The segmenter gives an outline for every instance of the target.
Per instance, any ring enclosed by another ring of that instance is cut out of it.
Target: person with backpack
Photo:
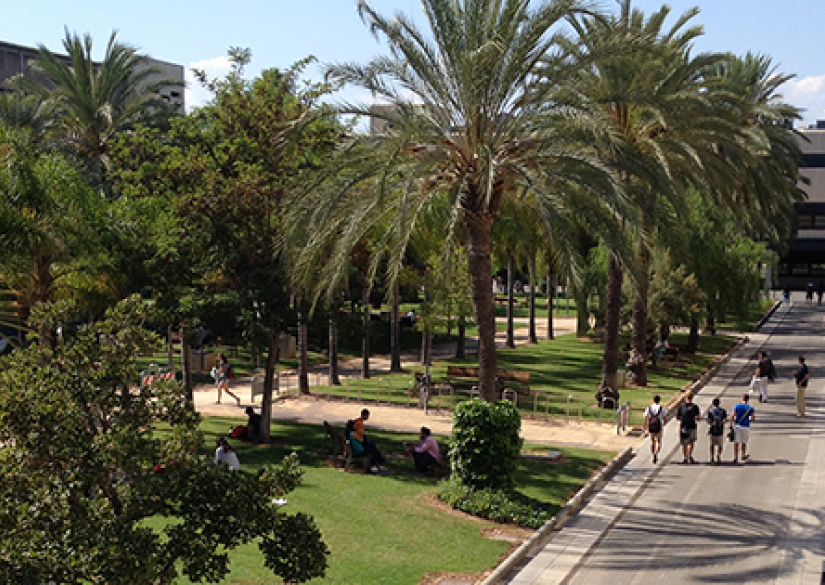
[[[696,463],[692,455],[697,437],[697,432],[698,422],[701,417],[701,410],[693,401],[694,395],[692,391],[688,391],[685,396],[685,401],[679,408],[677,412],[677,419],[681,422],[680,431],[680,440],[683,450],[683,464]]]
[[[738,463],[741,449],[742,462],[748,460],[750,456],[747,453],[747,445],[749,442],[751,422],[755,420],[755,409],[749,403],[749,396],[747,393],[742,395],[742,401],[735,406],[732,413],[731,420],[734,432],[734,454],[733,463]]]
[[[644,418],[643,431],[650,435],[650,444],[654,464],[658,462],[658,455],[661,449],[661,443],[663,428],[667,418],[667,412],[665,407],[660,405],[661,397],[656,394],[653,399],[653,403],[646,408],[644,412]]]
[[[712,404],[712,408],[708,410],[707,417],[707,422],[709,423],[710,451],[710,459],[711,463],[721,464],[721,456],[724,443],[725,425],[728,419],[728,414],[726,410],[720,406],[720,400],[718,397],[713,399]]]
[[[768,386],[769,382],[774,381],[776,377],[776,372],[775,367],[772,361],[768,356],[767,351],[760,351],[758,365],[754,375],[755,385],[759,395],[759,401],[765,404],[768,400]]]

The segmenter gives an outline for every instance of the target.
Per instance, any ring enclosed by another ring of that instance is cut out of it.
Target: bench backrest
[[[343,446],[347,443],[346,438],[336,429],[326,421],[323,421],[324,427],[328,436]]]
[[[460,366],[448,366],[447,372],[447,376],[466,377],[478,377],[479,373],[479,368],[474,367]]]
[[[505,370],[501,369],[497,371],[497,376],[504,380],[521,382],[524,383],[529,383],[531,372],[527,371],[511,370]],[[448,366],[447,373],[447,377],[473,377],[477,378],[479,375],[479,368],[475,367],[459,366]]]

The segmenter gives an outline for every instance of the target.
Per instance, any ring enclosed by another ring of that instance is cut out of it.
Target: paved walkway
[[[696,402],[705,411],[714,396],[722,397],[722,406],[730,411],[747,386],[755,366],[755,355],[761,347],[769,351],[779,371],[779,379],[771,385],[769,404],[754,404],[757,414],[750,447],[753,459],[741,465],[731,464],[732,444],[726,443],[722,466],[707,464],[709,444],[702,425],[695,453],[698,465],[683,465],[676,424],[667,424],[660,463],[653,466],[646,440],[640,451],[589,504],[536,555],[526,560],[508,582],[514,584],[607,584],[612,585],[665,582],[669,585],[703,583],[821,584],[825,551],[825,409],[821,365],[825,360],[825,339],[823,333],[825,307],[811,306],[797,297],[789,307],[781,307],[759,334],[755,333],[701,393]],[[801,421],[795,418],[795,385],[790,376],[800,352],[806,355],[814,377],[808,391],[808,416]]]
[[[369,424],[385,429],[417,433],[420,426],[427,425],[437,435],[448,436],[452,426],[451,413],[435,413],[432,409],[427,416],[421,409],[356,403],[330,402],[311,397],[291,397],[276,402],[273,408],[273,421],[283,420],[320,424],[325,420],[342,427],[349,419],[355,418],[363,407],[368,407],[372,414]],[[522,435],[526,442],[619,451],[628,446],[638,446],[640,438],[617,435],[615,424],[582,423],[553,420],[546,422],[526,420],[522,421]],[[250,382],[238,380],[230,388],[242,399],[239,407],[231,397],[224,395],[221,405],[216,404],[217,391],[213,385],[197,387],[195,393],[196,410],[207,416],[245,417],[244,407],[252,405]],[[448,359],[454,356],[455,343],[434,345],[434,360]],[[575,319],[557,318],[553,324],[556,335],[575,331]],[[371,360],[371,366],[376,375],[389,370],[389,357],[375,355]],[[342,362],[342,375],[360,371],[360,359]],[[326,383],[325,369],[315,368],[310,383]],[[527,329],[516,329],[516,345],[527,343]],[[546,331],[546,319],[539,319],[538,335],[542,338]],[[417,360],[415,354],[405,354],[403,364]],[[496,343],[503,345],[505,336],[499,332]],[[468,345],[468,353],[478,341],[472,340]]]

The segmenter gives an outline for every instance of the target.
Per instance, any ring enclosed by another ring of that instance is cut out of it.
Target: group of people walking
[[[733,463],[748,460],[750,456],[747,451],[750,435],[751,423],[755,420],[756,410],[750,403],[750,394],[745,392],[730,414],[721,405],[720,397],[712,399],[712,405],[703,416],[700,407],[693,402],[694,394],[690,390],[674,415],[680,425],[680,439],[683,455],[683,463],[688,464],[696,463],[693,455],[694,447],[697,440],[699,423],[703,421],[707,422],[710,442],[710,462],[720,464],[726,435],[734,445]],[[670,415],[661,403],[661,397],[656,394],[652,404],[645,409],[643,433],[649,434],[653,464],[658,462],[664,426]],[[768,384],[777,378],[776,368],[766,351],[760,351],[758,364],[750,388],[750,393],[757,394],[760,403],[768,403]],[[805,396],[810,377],[810,372],[804,356],[798,356],[799,367],[793,371],[796,388],[797,419],[805,416]]]
[[[680,425],[680,441],[682,448],[684,465],[696,463],[693,454],[698,435],[699,422],[707,422],[710,441],[710,463],[721,464],[725,435],[725,428],[729,429],[728,438],[734,442],[734,452],[733,463],[748,460],[747,446],[750,440],[750,423],[755,420],[755,408],[749,404],[749,394],[743,394],[740,402],[735,405],[731,414],[721,407],[721,401],[718,397],[713,399],[712,404],[703,417],[701,410],[693,401],[694,393],[690,391],[686,393],[684,402],[677,410],[675,416]],[[658,462],[664,426],[668,419],[667,409],[661,403],[661,397],[656,395],[651,405],[646,408],[644,415],[644,430],[650,437],[651,450],[654,464]]]

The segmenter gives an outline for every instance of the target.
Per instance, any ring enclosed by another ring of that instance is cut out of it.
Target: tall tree
[[[335,174],[342,193],[369,178],[379,177],[367,194],[371,203],[355,203],[363,209],[374,209],[385,201],[389,187],[396,191],[404,209],[400,221],[415,222],[415,215],[441,192],[449,196],[453,229],[460,227],[466,243],[476,323],[479,331],[480,392],[485,399],[497,400],[495,329],[495,312],[491,283],[491,232],[504,194],[528,179],[554,174],[573,182],[609,185],[611,177],[590,161],[583,137],[589,127],[586,116],[568,116],[571,106],[549,98],[550,83],[540,97],[536,92],[534,69],[539,60],[556,46],[555,26],[579,4],[572,0],[549,1],[534,8],[524,0],[477,0],[471,1],[422,0],[429,31],[422,31],[404,14],[385,17],[363,0],[358,1],[358,11],[373,33],[387,42],[392,56],[377,58],[368,65],[342,64],[328,68],[330,77],[365,88],[390,106],[382,108],[348,105],[343,110],[386,121],[387,133],[353,141],[369,148],[350,147]],[[347,214],[353,221],[375,221],[375,216]],[[545,205],[553,205],[549,194],[543,190],[536,192]],[[346,198],[335,196],[336,207],[340,207]],[[562,67],[554,81],[563,82]],[[403,244],[395,257],[399,263]],[[339,243],[352,246],[353,239]]]

